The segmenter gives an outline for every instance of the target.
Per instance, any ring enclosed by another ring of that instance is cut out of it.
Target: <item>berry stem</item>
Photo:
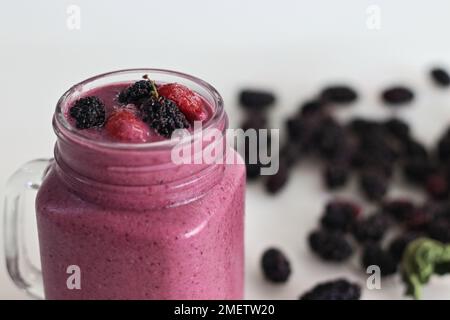
[[[152,86],[155,98],[159,98],[159,94],[157,90],[157,87],[155,81],[150,79],[148,75],[149,74],[145,74],[144,76],[143,74],[143,79],[144,79],[150,82],[151,86]]]
[[[402,258],[402,266],[403,280],[406,284],[407,288],[406,294],[411,295],[416,299],[420,299],[422,286],[428,282],[431,276],[435,273],[441,275],[449,273],[448,265],[450,261],[450,246],[434,240],[426,238],[418,238],[409,244]]]
[[[154,80],[150,80],[151,84],[152,85],[155,98],[159,98],[159,93],[158,93],[156,85]]]

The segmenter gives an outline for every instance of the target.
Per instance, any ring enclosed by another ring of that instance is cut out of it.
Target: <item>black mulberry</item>
[[[450,129],[449,127],[439,139],[437,145],[437,152],[440,160],[445,164],[450,160]]]
[[[419,185],[425,185],[427,178],[438,171],[436,165],[427,159],[415,158],[416,159],[411,159],[405,162],[403,169],[403,173],[406,180],[411,183]]]
[[[373,265],[380,267],[380,272],[382,276],[388,276],[396,273],[397,269],[397,261],[389,252],[382,249],[379,245],[370,243],[365,246],[363,251],[362,260],[362,264],[365,270],[366,268]]]
[[[94,96],[90,96],[81,98],[74,103],[69,112],[71,117],[75,119],[76,123],[76,127],[79,129],[86,129],[94,127],[100,127],[104,125],[105,121],[105,107],[102,101],[98,98]]]
[[[440,86],[445,87],[450,85],[450,76],[447,71],[441,68],[433,68],[430,73],[432,78],[436,84]]]
[[[419,235],[415,233],[405,233],[407,234],[403,234],[392,240],[388,247],[388,250],[391,255],[395,260],[398,263],[402,260],[403,254],[406,248],[411,242],[419,237]]]
[[[322,226],[330,230],[345,231],[343,232],[350,230],[353,225],[356,221],[361,211],[361,209],[357,204],[350,201],[344,200],[333,200],[326,205],[325,212],[321,219]]]
[[[360,285],[348,281],[344,279],[339,279],[332,281],[324,282],[317,285],[312,289],[301,296],[299,300],[359,300],[361,296],[361,289]]]
[[[262,267],[265,277],[269,280],[273,282],[280,283],[287,281],[291,273],[290,263],[284,254],[278,249],[274,248],[270,248],[264,252],[261,262]]]
[[[397,86],[385,90],[382,94],[382,97],[385,103],[393,106],[406,104],[411,102],[414,98],[414,94],[412,90],[406,87],[401,86]]]
[[[304,116],[315,115],[320,113],[324,110],[325,104],[323,101],[319,100],[309,100],[311,101],[307,101],[301,105],[300,112],[301,115]]]
[[[414,213],[416,209],[415,205],[412,201],[405,199],[390,199],[383,203],[382,207],[384,212],[388,214],[393,217],[396,221],[400,222],[404,222],[411,218]]]
[[[358,98],[356,91],[350,87],[343,85],[338,85],[334,86],[326,87],[321,94],[321,98],[325,101],[337,104],[345,104],[353,102]]]
[[[274,94],[272,92],[260,90],[246,89],[247,90],[242,90],[239,96],[239,100],[242,107],[246,109],[259,110],[264,110],[275,102],[276,99]]]
[[[129,86],[119,93],[118,98],[118,102],[126,104],[130,103],[135,104],[139,104],[148,99],[149,99],[154,92],[154,88],[149,80],[140,80]]]
[[[402,120],[401,120],[397,118],[391,118],[384,122],[384,125],[388,132],[392,135],[398,139],[403,140],[409,137],[410,135],[410,129],[408,124]]]
[[[142,119],[149,124],[149,126],[153,128],[161,135],[165,137],[170,137],[174,130],[179,129],[189,128],[189,123],[184,114],[179,109],[176,104],[172,101],[163,97],[156,98],[152,97],[145,102],[141,107]]]
[[[367,170],[362,173],[361,174],[359,182],[361,189],[368,200],[373,201],[379,201],[384,197],[388,190],[388,180],[385,174],[382,173],[378,170]]]
[[[349,241],[345,237],[342,233],[336,232],[331,232],[323,230],[319,231],[315,231],[309,235],[309,244],[313,252],[314,252],[324,260],[331,261],[340,262],[345,260],[349,258],[353,253],[353,249]]]
[[[381,213],[376,213],[363,220],[359,220],[354,226],[353,233],[356,239],[361,242],[374,242],[378,241],[382,239],[387,229],[390,224],[389,218],[385,215]]]
[[[428,236],[433,239],[437,240],[443,243],[448,244],[450,243],[450,222],[448,219],[442,218],[438,218],[434,220],[428,225],[427,232]]]
[[[271,194],[275,194],[277,193],[287,184],[289,176],[289,170],[288,165],[284,162],[286,161],[280,161],[279,164],[279,168],[277,173],[268,176],[265,187],[266,187],[266,191]]]
[[[349,178],[350,174],[350,168],[348,164],[344,163],[337,163],[333,162],[328,164],[325,168],[323,175],[324,181],[326,187],[331,190],[339,188],[345,186]]]

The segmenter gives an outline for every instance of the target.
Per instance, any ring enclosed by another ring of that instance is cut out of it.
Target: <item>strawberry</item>
[[[110,136],[118,140],[126,142],[146,142],[149,135],[149,130],[148,126],[133,113],[130,110],[122,109],[112,113],[112,114],[108,119],[105,125],[105,129]]]
[[[188,120],[193,121],[203,121],[206,117],[206,113],[204,109],[204,103],[201,97],[196,93],[191,90],[185,86],[175,83],[171,83],[169,84],[165,84],[158,87],[158,93],[162,96],[176,103],[181,112],[185,115]]]

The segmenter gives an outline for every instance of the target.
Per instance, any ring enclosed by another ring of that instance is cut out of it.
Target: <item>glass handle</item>
[[[27,163],[14,173],[7,182],[4,206],[4,240],[6,264],[8,272],[15,285],[24,290],[33,297],[40,299],[44,299],[44,294],[41,270],[32,264],[29,257],[25,243],[25,234],[24,225],[28,215],[32,213],[35,214],[35,210],[28,210],[24,204],[24,196],[27,191],[39,189],[42,181],[49,169],[53,161],[52,159],[37,159]]]

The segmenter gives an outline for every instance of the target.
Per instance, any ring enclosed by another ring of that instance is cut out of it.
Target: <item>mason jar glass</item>
[[[241,163],[193,163],[177,164],[172,161],[171,153],[175,143],[174,139],[138,144],[116,143],[97,140],[84,136],[68,123],[66,115],[69,104],[91,89],[117,83],[137,81],[144,74],[148,74],[159,83],[178,82],[197,92],[212,107],[213,116],[203,124],[203,129],[216,128],[224,138],[228,123],[221,96],[213,87],[200,79],[177,72],[154,69],[134,69],[113,72],[97,76],[75,85],[62,96],[57,105],[53,120],[53,126],[57,136],[53,160],[34,160],[21,168],[10,178],[6,200],[5,248],[8,270],[15,283],[36,297],[53,299],[243,299],[244,209],[245,168]],[[42,270],[30,265],[23,237],[23,221],[32,210],[22,204],[23,195],[29,188],[38,189],[35,208],[38,230]],[[223,152],[239,157],[231,147],[226,147]],[[192,146],[197,140],[194,135],[184,143]],[[202,141],[200,151],[204,150],[209,144]]]

